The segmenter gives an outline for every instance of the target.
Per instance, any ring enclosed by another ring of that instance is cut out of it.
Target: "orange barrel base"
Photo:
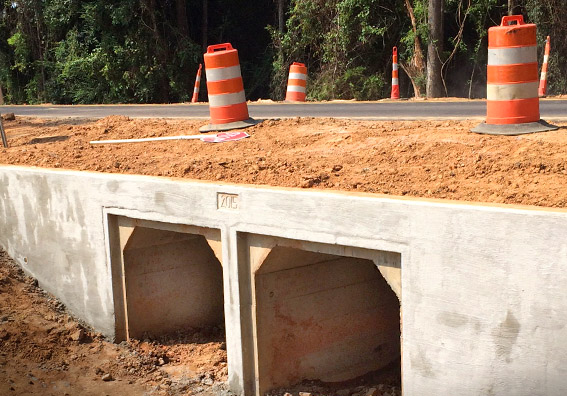
[[[251,127],[263,121],[261,120],[255,120],[249,117],[246,103],[243,103],[234,105],[210,108],[211,119],[216,122],[199,128],[199,132],[204,133],[214,131],[226,131],[236,129],[241,129]]]
[[[245,120],[219,124],[212,124],[206,125],[198,129],[201,133],[205,133],[215,131],[225,131],[237,129],[242,129],[250,127],[259,124],[264,120],[258,120],[251,118]]]
[[[541,132],[551,131],[559,129],[559,127],[550,124],[543,120],[538,120],[540,121],[518,124],[493,124],[481,123],[470,131],[472,132],[481,134],[500,135],[504,135],[513,136]]]

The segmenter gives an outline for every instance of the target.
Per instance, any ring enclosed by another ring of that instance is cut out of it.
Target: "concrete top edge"
[[[479,202],[433,198],[413,197],[361,192],[355,192],[327,189],[309,190],[297,187],[285,187],[265,185],[240,184],[224,182],[149,175],[110,173],[72,170],[68,169],[35,167],[14,165],[0,164],[0,171],[4,169],[10,169],[23,172],[67,175],[72,176],[87,175],[100,179],[111,179],[125,181],[150,181],[172,183],[183,183],[225,189],[225,193],[235,193],[239,191],[268,190],[275,192],[291,192],[311,196],[315,195],[322,196],[349,197],[357,199],[370,199],[385,202],[403,202],[407,204],[421,206],[438,206],[445,207],[466,206],[484,211],[501,211],[533,214],[542,212],[546,213],[567,214],[567,208],[561,208],[543,207],[528,205],[504,204],[485,202]]]

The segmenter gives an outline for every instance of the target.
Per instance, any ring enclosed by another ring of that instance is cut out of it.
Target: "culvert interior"
[[[122,296],[118,296],[123,306],[124,333],[124,339],[154,337],[179,331],[217,326],[224,329],[224,308],[222,267],[206,238],[202,235],[141,226],[136,225],[130,229],[122,250]]]
[[[257,364],[257,387],[260,395],[273,388],[289,386],[305,380],[317,380],[328,383],[345,382],[388,367],[400,367],[400,302],[372,260],[321,253],[294,248],[277,246],[271,250],[255,274],[255,280]]]

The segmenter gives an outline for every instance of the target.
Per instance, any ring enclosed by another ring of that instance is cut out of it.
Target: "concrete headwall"
[[[402,382],[404,395],[452,394],[465,395],[567,395],[567,292],[567,212],[401,199],[377,196],[228,185],[128,175],[100,174],[4,166],[0,167],[0,245],[47,290],[58,296],[73,312],[110,337],[116,332],[113,286],[112,234],[118,232],[108,218],[115,216],[219,230],[222,262],[230,385],[234,390],[254,395],[258,386],[258,359],[253,310],[253,279],[248,262],[255,252],[246,245],[253,234],[320,246],[324,254],[372,259],[394,290],[396,274],[401,274],[402,348]],[[390,253],[376,259],[371,254],[377,251]],[[399,257],[398,268],[388,257]]]

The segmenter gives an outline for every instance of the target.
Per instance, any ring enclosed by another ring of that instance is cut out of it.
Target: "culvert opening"
[[[139,339],[152,338],[195,330],[208,329],[224,328],[224,313],[222,267],[219,261],[203,235],[136,226],[123,249],[123,272],[127,338]]]
[[[172,384],[185,384],[187,380],[201,382],[206,385],[228,380],[228,372],[224,318],[222,251],[220,230],[191,226],[156,222],[111,215],[108,219],[116,325],[116,342],[126,341],[130,351],[142,357],[143,366],[135,369],[153,373],[159,365],[161,373],[166,373]]]
[[[273,248],[255,274],[256,328],[258,389],[260,394],[278,394],[277,389],[323,392],[383,383],[390,387],[396,395],[401,388],[400,313],[400,302],[372,260],[319,253],[295,248],[277,246]]]

